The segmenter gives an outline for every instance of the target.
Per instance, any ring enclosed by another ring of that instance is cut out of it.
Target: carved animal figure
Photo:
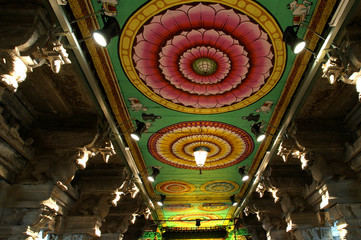
[[[42,183],[50,179],[52,179],[62,190],[66,191],[70,185],[69,185],[74,177],[75,173],[79,168],[70,156],[65,156],[61,158],[53,154],[51,155],[46,155],[38,157],[33,163],[34,164],[34,168],[31,174],[38,182]]]
[[[281,193],[280,196],[281,200],[280,201],[281,208],[284,213],[283,216],[288,213],[292,213],[295,209],[295,207],[288,193]]]
[[[104,219],[108,214],[112,205],[112,201],[114,197],[113,194],[103,194],[99,199],[97,204],[94,208],[93,211],[95,216],[98,216],[100,219]]]
[[[260,213],[260,218],[262,222],[262,227],[268,232],[272,230],[272,229],[276,229],[279,230],[281,226],[281,219],[277,217],[272,217],[267,213]]]
[[[330,165],[322,155],[312,152],[307,152],[304,157],[307,162],[307,167],[311,172],[312,176],[315,181],[315,182],[320,183],[325,180],[328,179],[332,178],[333,174],[333,172],[331,168],[330,169]]]
[[[291,10],[294,17],[293,18],[293,25],[298,25],[306,20],[306,16],[309,15],[310,9],[310,5],[312,5],[312,2],[306,0],[302,1],[302,4],[299,4],[297,0],[295,0],[287,4],[287,8]]]

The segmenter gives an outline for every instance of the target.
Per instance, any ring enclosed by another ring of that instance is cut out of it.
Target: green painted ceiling
[[[282,30],[303,18],[308,23],[313,22],[323,24],[311,16],[319,9],[328,7],[319,5],[316,0],[300,2],[287,0],[271,1],[267,0],[253,1],[188,1],[166,0],[145,1],[139,0],[122,0],[116,6],[116,18],[120,23],[122,34],[119,39],[113,39],[107,48],[120,92],[131,118],[145,122],[148,128],[138,143],[142,159],[136,159],[139,165],[160,167],[160,173],[151,188],[147,188],[154,201],[162,194],[166,195],[165,206],[159,207],[155,204],[158,219],[167,220],[164,226],[171,227],[194,227],[196,221],[179,221],[202,219],[201,227],[209,227],[225,225],[230,223],[221,219],[231,219],[236,208],[231,206],[230,196],[236,193],[236,200],[241,201],[249,182],[242,182],[238,171],[239,167],[246,166],[252,174],[256,171],[269,143],[257,143],[251,129],[251,124],[261,121],[278,124],[290,98],[302,74],[298,74],[293,78],[288,78],[291,68],[306,66],[308,58],[294,65],[296,57],[282,41]],[[200,173],[193,160],[192,151],[197,146],[206,146],[210,148],[210,155]],[[93,11],[99,11],[103,5],[96,0],[90,0]],[[118,90],[106,89],[107,95],[112,96]],[[104,24],[101,17],[97,15],[97,21],[101,28]],[[302,37],[305,33],[305,28],[301,28],[297,36]],[[266,126],[270,132],[272,127]],[[100,61],[98,65],[106,64]],[[252,117],[258,118],[255,122]],[[89,2],[84,0],[78,2]]]

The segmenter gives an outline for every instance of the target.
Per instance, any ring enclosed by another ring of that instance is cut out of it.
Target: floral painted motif
[[[203,184],[200,188],[202,192],[215,194],[219,194],[230,193],[235,191],[238,190],[239,186],[237,183],[230,181],[220,180],[222,181],[214,181]]]
[[[265,30],[257,23],[244,14],[219,4],[207,3],[200,3],[196,5],[183,5],[174,9],[170,9],[155,16],[138,32],[133,50],[133,58],[134,64],[140,78],[153,92],[161,97],[178,105],[201,109],[220,108],[238,103],[246,99],[255,93],[266,84],[274,65],[274,56],[272,44]]]
[[[167,195],[176,194],[188,194],[194,191],[195,190],[195,186],[193,184],[182,181],[165,181],[167,182],[162,182],[157,184],[156,187],[157,191]]]
[[[205,165],[201,170],[208,170],[229,167],[239,163],[248,157],[252,153],[254,146],[252,138],[246,131],[231,125],[219,122],[205,121],[192,121],[175,124],[160,130],[149,138],[148,145],[148,149],[155,159],[175,167],[189,169],[198,169],[195,162],[193,153],[195,148],[199,146],[203,146],[209,148],[209,153]]]

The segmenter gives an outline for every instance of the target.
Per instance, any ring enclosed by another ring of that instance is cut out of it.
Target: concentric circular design
[[[147,4],[132,16],[124,27],[121,35],[120,58],[124,69],[131,82],[145,95],[154,101],[162,105],[175,110],[189,113],[210,114],[231,111],[244,107],[258,100],[272,89],[280,78],[284,69],[286,53],[281,30],[271,15],[259,5],[251,0],[216,3],[209,1],[196,2],[187,0],[178,3],[156,0]]]
[[[192,64],[192,69],[198,74],[204,76],[208,76],[213,74],[217,69],[217,63],[211,59],[209,58],[202,57],[194,60]]]
[[[230,181],[213,181],[204,184],[200,187],[201,191],[206,193],[219,194],[230,193],[235,191],[238,190],[239,186],[237,183]]]
[[[186,182],[180,181],[166,181],[164,182],[158,183],[156,186],[157,191],[168,195],[171,194],[185,194],[193,192],[195,190],[195,186],[192,184]]]
[[[190,204],[168,204],[163,206],[163,210],[165,210],[173,212],[181,212],[188,211],[193,209],[193,206]]]
[[[212,221],[210,220],[221,219],[223,218],[219,215],[213,214],[193,213],[194,214],[179,214],[168,218],[168,221],[174,221],[176,224],[178,221],[182,221],[182,225],[195,225],[195,221],[196,219],[200,219],[201,221],[201,226],[204,227],[212,224],[213,226],[215,222],[221,224],[221,221]]]
[[[225,210],[226,209],[230,207],[224,203],[205,203],[198,207],[198,209],[202,210],[203,211],[208,211],[212,212]]]
[[[223,123],[210,121],[189,121],[175,124],[162,129],[150,137],[148,143],[148,149],[155,159],[162,162],[175,167],[187,169],[198,169],[195,162],[193,154],[195,148],[201,146],[209,148],[209,152],[203,170],[219,169],[235,165],[246,159],[252,152],[254,148],[254,144],[252,138],[246,131],[231,125]]]

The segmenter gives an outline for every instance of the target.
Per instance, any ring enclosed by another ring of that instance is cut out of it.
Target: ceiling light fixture
[[[297,37],[297,33],[299,28],[300,27],[296,25],[294,26],[289,26],[285,29],[283,37],[283,41],[291,47],[292,51],[296,54],[300,53],[306,46],[306,42],[303,40]],[[296,32],[295,30],[296,27]]]
[[[160,198],[161,196],[160,200],[157,201],[157,205],[161,207],[164,205],[164,202],[166,198],[166,196],[162,194],[160,194]]]
[[[257,143],[258,142],[260,142],[264,140],[266,136],[266,134],[273,136],[275,136],[274,135],[262,129],[267,125],[278,130],[278,128],[274,126],[273,126],[268,123],[264,121],[260,121],[260,122],[252,124],[251,127],[251,132],[255,135]]]
[[[200,219],[196,219],[196,225],[198,228],[201,224],[201,220]]]
[[[116,36],[119,36],[121,32],[119,24],[116,18],[114,17],[106,17],[106,22],[103,28],[94,32],[93,34],[93,38],[95,42],[99,45],[103,47],[106,47],[109,43],[112,38]]]
[[[159,168],[157,168],[153,166],[151,166],[153,172],[152,173],[152,174],[147,177],[150,182],[154,182],[156,180],[157,174],[158,176],[160,172]]]
[[[231,196],[230,197],[230,198],[232,206],[236,206],[238,203],[235,199],[235,194]]]
[[[251,125],[251,132],[255,135],[257,143],[258,142],[260,142],[264,140],[266,136],[265,133],[261,132],[262,124],[262,122],[257,122],[259,123],[255,123]]]
[[[238,171],[241,176],[242,181],[244,182],[248,180],[249,178],[249,176],[246,172],[246,166],[242,166],[241,168],[240,166]]]
[[[146,127],[145,123],[140,121],[136,119],[135,121],[136,123],[136,130],[134,131],[130,134],[133,139],[137,141],[139,141],[141,137],[142,133],[144,133],[146,129]]]
[[[196,164],[200,169],[200,175],[201,173],[201,169],[205,164],[206,159],[210,150],[208,147],[203,146],[199,146],[195,148],[194,149],[194,155],[196,163]]]

